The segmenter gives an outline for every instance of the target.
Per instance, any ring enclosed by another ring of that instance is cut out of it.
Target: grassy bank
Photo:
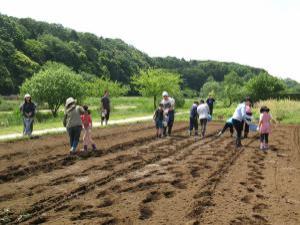
[[[111,99],[112,110],[111,115],[111,120],[124,119],[132,117],[136,117],[150,115],[153,113],[153,105],[152,98],[136,97],[120,97]],[[281,123],[292,124],[300,124],[300,101],[282,100],[269,100],[267,101],[262,101],[256,104],[253,110],[255,119],[258,120],[259,116],[259,109],[262,105],[266,105],[269,107],[274,118]],[[14,100],[3,100],[2,98],[0,106],[0,131],[0,135],[3,134],[17,133],[22,131],[22,120],[18,108],[21,102]],[[39,130],[57,127],[62,127],[63,111],[63,107],[61,107],[57,117],[53,118],[49,110],[45,110],[45,106],[43,106],[41,111],[40,108],[36,117],[34,129]],[[222,121],[232,116],[233,113],[237,104],[233,104],[230,108],[225,106],[218,100],[214,108],[214,114],[213,119]],[[100,121],[100,114],[99,110],[100,102],[99,98],[88,98],[81,104],[85,104],[89,106],[91,110],[93,119],[96,123]],[[176,115],[176,120],[181,121],[186,121],[189,119],[188,112],[193,102],[193,99],[186,99],[184,107],[176,110],[182,114]]]

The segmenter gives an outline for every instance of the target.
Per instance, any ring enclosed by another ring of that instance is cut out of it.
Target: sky
[[[300,82],[300,0],[158,0],[18,0],[0,0],[0,13],[20,18],[29,17],[37,20],[60,24],[78,31],[89,32],[108,38],[119,38],[151,56],[174,56],[179,58],[205,60],[214,60],[239,63],[265,69],[271,74],[283,78],[289,77]]]

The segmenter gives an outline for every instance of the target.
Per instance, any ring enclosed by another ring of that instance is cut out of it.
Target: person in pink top
[[[264,106],[260,108],[260,118],[258,128],[259,126],[260,138],[260,149],[263,150],[267,150],[268,148],[268,144],[269,134],[271,131],[271,122],[272,118],[269,112],[270,110],[268,107]]]
[[[85,114],[81,115],[82,125],[84,133],[83,139],[84,147],[84,151],[87,151],[89,143],[90,145],[91,143],[93,150],[96,150],[96,146],[93,140],[92,139],[91,133],[92,125],[92,121],[91,117],[90,112],[88,109],[88,106],[85,105],[84,107],[83,105],[84,113]]]

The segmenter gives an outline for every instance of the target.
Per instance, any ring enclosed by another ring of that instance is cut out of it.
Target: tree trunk
[[[154,96],[154,102],[153,107],[154,105],[154,111],[156,108],[156,96]]]

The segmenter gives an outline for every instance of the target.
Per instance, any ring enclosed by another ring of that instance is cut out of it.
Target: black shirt
[[[155,111],[154,120],[157,121],[162,121],[164,119],[163,110],[158,109]]]
[[[209,107],[213,107],[213,105],[215,101],[215,99],[213,98],[208,98],[206,102],[207,103]]]
[[[110,100],[108,96],[105,96],[101,98],[101,101],[103,109],[111,110],[110,109]]]
[[[23,115],[24,116],[28,116],[26,115],[24,114],[27,113],[25,114],[31,113],[31,116],[29,117],[33,117],[35,114],[36,105],[34,103],[30,102],[26,102],[22,104],[20,108],[21,111]]]

